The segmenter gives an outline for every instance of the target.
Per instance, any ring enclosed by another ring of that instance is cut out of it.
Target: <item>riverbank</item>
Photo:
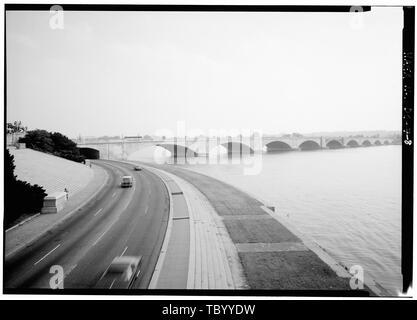
[[[349,282],[352,276],[340,265],[333,260],[323,251],[317,247],[312,250],[312,242],[305,240],[291,231],[274,216],[260,201],[225,183],[207,176],[185,169],[168,165],[151,165],[175,175],[191,184],[201,192],[209,201],[221,219],[236,249],[243,268],[244,274],[250,289],[259,290],[267,289],[276,290],[335,290],[353,293]],[[371,289],[365,285],[364,294],[383,294],[382,288],[375,286]]]

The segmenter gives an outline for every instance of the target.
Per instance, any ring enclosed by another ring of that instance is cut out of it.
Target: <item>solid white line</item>
[[[119,256],[123,256],[123,255],[126,251],[128,248],[127,246],[123,251],[121,255]]]
[[[99,214],[103,209],[103,208],[99,209],[94,215],[95,216]]]
[[[42,261],[44,259],[59,247],[61,244],[58,245],[44,256],[36,262],[33,264],[35,265]]]

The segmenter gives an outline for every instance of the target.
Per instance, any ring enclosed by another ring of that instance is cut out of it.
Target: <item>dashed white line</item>
[[[103,208],[99,209],[94,215],[95,216],[99,214],[103,209]]]
[[[115,191],[112,196],[113,198],[116,194],[116,193]]]
[[[109,231],[112,226],[111,224],[99,237],[93,244],[92,246],[95,246],[105,234]]]
[[[59,247],[61,244],[58,245],[44,256],[36,262],[33,264],[35,265],[42,261],[44,259]]]
[[[127,246],[123,251],[121,255],[119,256],[123,256],[123,255],[126,251],[128,248]]]
[[[114,279],[111,284],[109,288],[110,289],[111,289],[116,279]]]

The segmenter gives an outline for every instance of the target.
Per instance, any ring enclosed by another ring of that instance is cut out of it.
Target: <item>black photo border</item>
[[[402,208],[401,237],[402,241],[401,258],[401,267],[403,279],[403,293],[407,292],[412,284],[413,262],[413,170],[414,130],[414,86],[415,6],[395,6],[403,8],[403,46],[402,113]],[[63,290],[41,289],[17,289],[5,288],[3,280],[3,293],[7,294],[72,295],[176,295],[233,296],[251,296],[324,297],[366,297],[370,295],[365,291],[357,290],[344,291],[328,290],[211,290],[157,290],[143,289],[123,291],[107,291],[92,289],[67,289]],[[344,6],[304,5],[299,6],[287,5],[152,5],[141,4],[135,5],[126,4],[122,5],[112,4],[58,4],[66,11],[150,11],[213,12],[350,12],[352,8],[360,8],[364,11],[370,11],[372,7],[381,7],[379,6],[362,6],[356,5]],[[7,87],[6,26],[6,12],[11,11],[50,11],[53,4],[5,4],[4,23],[4,149],[6,149],[7,95]],[[3,278],[4,280],[5,254],[5,241],[3,243]],[[5,240],[5,232],[3,227],[3,239]]]

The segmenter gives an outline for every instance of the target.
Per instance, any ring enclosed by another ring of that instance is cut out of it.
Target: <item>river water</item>
[[[199,172],[224,181],[245,191],[268,204],[276,207],[276,211],[284,216],[301,232],[311,237],[337,261],[346,266],[359,265],[363,268],[365,279],[369,276],[393,294],[401,290],[401,146],[380,146],[376,147],[278,153],[274,154],[262,153],[259,173],[248,176],[245,171],[249,166],[243,159],[237,163],[209,164],[181,164],[185,168]],[[150,159],[149,152],[139,152],[129,159],[146,161]]]

